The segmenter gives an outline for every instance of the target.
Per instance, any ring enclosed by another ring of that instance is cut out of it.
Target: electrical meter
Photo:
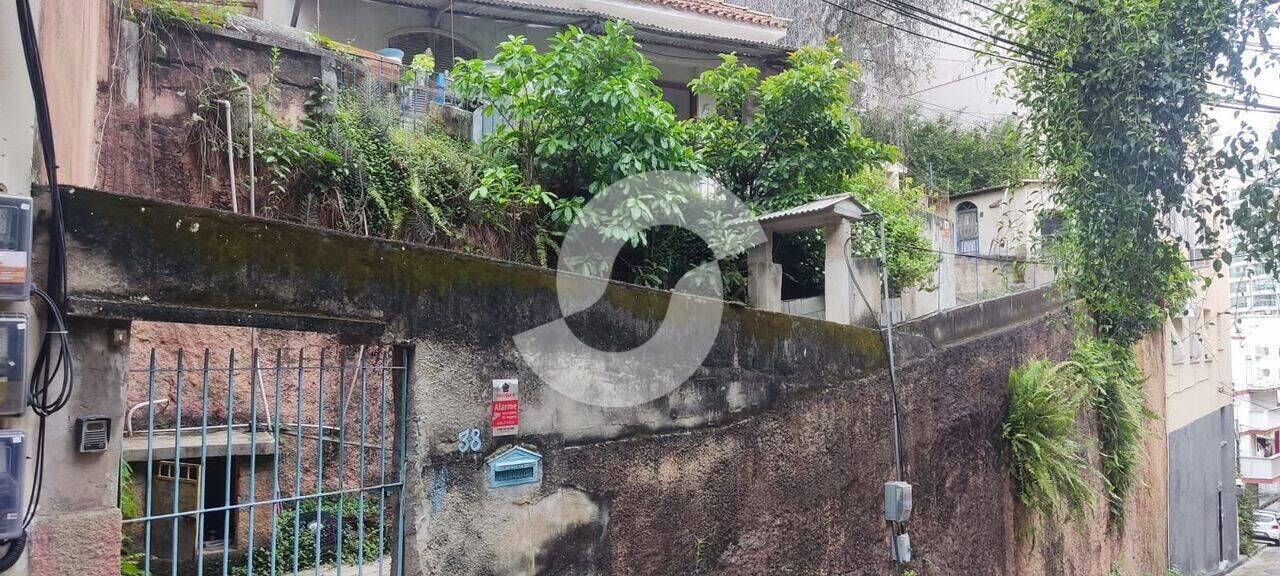
[[[32,200],[28,197],[0,195],[0,300],[9,301],[21,301],[29,298],[30,267],[32,236]]]
[[[8,313],[0,315],[0,416],[21,416],[27,407],[26,358],[26,336],[28,321],[26,314]]]
[[[0,430],[0,540],[11,540],[23,535],[23,491],[24,465],[26,458],[25,434],[18,430]]]

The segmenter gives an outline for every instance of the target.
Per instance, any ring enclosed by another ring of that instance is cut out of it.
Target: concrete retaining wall
[[[414,345],[409,411],[406,574],[888,574],[887,531],[880,517],[882,483],[891,477],[889,399],[884,346],[876,331],[727,305],[716,344],[698,372],[672,394],[636,407],[607,409],[581,405],[546,386],[523,364],[510,337],[560,316],[552,271],[432,249],[92,190],[77,190],[66,197],[73,315],[168,321],[195,318],[262,327],[315,323]],[[1114,564],[1129,573],[1157,573],[1165,567],[1163,459],[1153,455],[1140,474],[1158,480],[1134,497],[1127,530],[1109,533],[1097,512],[1078,525],[1030,520],[1016,503],[998,440],[1008,369],[1032,356],[1062,357],[1072,338],[1044,293],[1019,301],[985,303],[987,314],[965,309],[904,326],[898,341],[907,477],[915,484],[916,513],[910,525],[919,569],[925,574],[1103,574]],[[667,293],[614,283],[595,306],[569,319],[576,334],[592,347],[623,351],[646,340],[666,314]],[[524,487],[489,489],[484,459],[517,442],[544,455],[542,481]],[[490,382],[496,378],[519,378],[522,404],[521,436],[493,439],[488,433]],[[479,454],[458,454],[456,434],[469,426],[485,430]],[[1149,361],[1151,398],[1164,396],[1159,362]],[[1163,436],[1148,439],[1150,454],[1164,454]]]

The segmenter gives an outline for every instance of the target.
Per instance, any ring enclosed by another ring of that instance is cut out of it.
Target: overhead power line
[[[936,28],[979,42],[992,42],[993,46],[1029,59],[1033,59],[1051,65],[1053,60],[1050,54],[1030,46],[957,21],[917,6],[905,0],[867,0],[872,3]]]
[[[872,22],[877,23],[897,31],[941,44],[946,45],[976,54],[984,55],[1016,63],[1048,69],[1044,64],[1021,59],[1005,54],[1001,54],[971,47],[926,35],[922,33],[895,25],[881,19],[865,14],[834,0],[818,0],[821,2],[837,9]]]

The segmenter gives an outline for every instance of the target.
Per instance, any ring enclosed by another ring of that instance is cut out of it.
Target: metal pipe
[[[225,111],[224,116],[227,134],[227,158],[229,174],[231,206],[233,213],[238,213],[238,201],[235,181],[236,177],[234,163],[233,131],[232,118],[232,110],[231,101],[224,99],[213,100],[214,103],[224,107]]]
[[[250,91],[247,101],[248,153],[247,154],[249,166],[249,214],[256,217],[256,188],[255,157],[254,130],[254,118],[253,95]]]
[[[126,436],[132,436],[134,433],[132,425],[132,418],[136,411],[140,409],[151,405],[170,402],[170,399],[150,400],[137,404],[129,409],[126,415]]]
[[[888,358],[892,400],[893,457],[895,469],[895,480],[903,481],[903,474],[901,461],[900,428],[897,393],[897,383],[893,339],[893,321],[890,309],[889,266],[886,243],[885,222],[882,216],[879,221],[880,251],[884,297],[883,305],[884,311],[884,324],[886,347]]]

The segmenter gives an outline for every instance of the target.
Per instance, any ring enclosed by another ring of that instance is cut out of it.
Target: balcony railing
[[[1271,457],[1251,456],[1240,456],[1240,462],[1241,474],[1246,481],[1258,483],[1271,483],[1280,478],[1280,455],[1270,456]]]
[[[1243,411],[1239,413],[1237,418],[1242,431],[1248,432],[1280,430],[1280,408],[1273,408],[1266,410],[1255,410]]]

